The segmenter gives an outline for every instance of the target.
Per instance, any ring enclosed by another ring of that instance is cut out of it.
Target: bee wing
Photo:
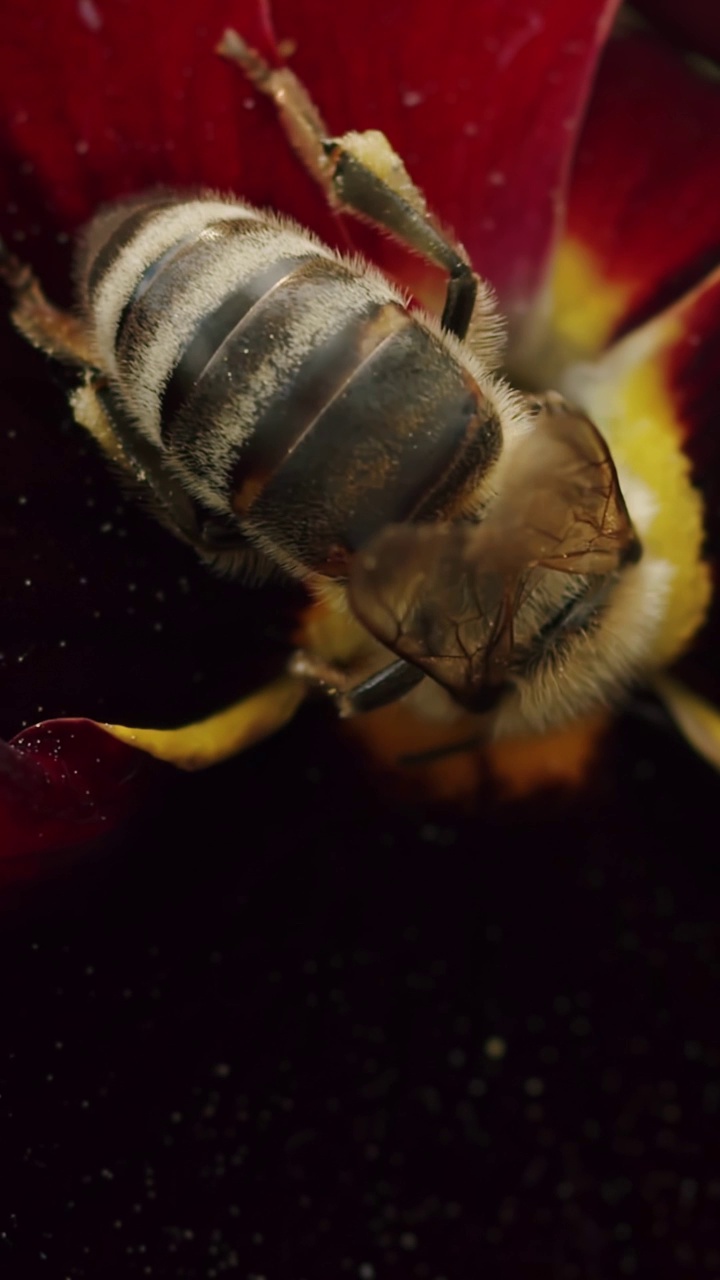
[[[349,584],[350,603],[357,617],[377,639],[405,660],[414,663],[464,703],[472,702],[480,691],[503,681],[494,677],[504,671],[521,581],[505,564],[500,548],[494,558],[481,531],[470,524],[389,525],[352,563]]]
[[[630,555],[637,544],[607,445],[591,422],[558,400],[543,402],[531,430],[514,447],[499,496],[493,501],[482,523],[396,525],[385,528],[351,563],[349,599],[356,616],[378,640],[404,659],[419,666],[466,706],[480,708],[490,692],[503,684],[513,654],[515,617],[548,572],[600,576],[616,570]]]
[[[552,392],[537,404],[537,415],[532,428],[517,444],[509,460],[507,473],[499,496],[490,513],[491,524],[503,528],[519,552],[524,543],[527,563],[563,572],[585,574],[607,574],[639,555],[639,545],[621,492],[617,473],[608,445],[591,420]]]

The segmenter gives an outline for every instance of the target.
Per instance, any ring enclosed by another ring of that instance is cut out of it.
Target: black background
[[[293,1280],[515,1277],[592,1280],[720,1275],[720,1087],[717,778],[662,721],[628,717],[619,722],[586,790],[504,807],[483,796],[472,815],[394,802],[318,711],[306,711],[283,735],[199,777],[158,776],[152,802],[125,833],[65,871],[5,893],[0,940],[0,1273],[4,1278],[239,1277]],[[0,557],[8,609],[3,622],[2,727],[8,735],[41,716],[83,713],[126,722],[177,722],[235,696],[279,657],[285,596],[258,597],[216,581],[129,503],[68,416],[62,387],[52,384],[39,356],[8,336],[2,394],[7,452]]]
[[[643,722],[622,721],[590,793],[456,815],[393,806],[324,725],[307,715],[276,740],[206,775],[170,782],[118,847],[8,904],[2,938],[2,1241],[5,1276],[308,1277],[535,1277],[698,1276],[720,1272],[720,1219],[717,866],[713,812],[718,780],[671,734]]]

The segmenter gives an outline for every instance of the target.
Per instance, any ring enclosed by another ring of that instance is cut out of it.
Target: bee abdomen
[[[436,514],[450,474],[455,497],[471,474],[486,467],[499,450],[500,425],[473,375],[434,331],[407,310],[400,294],[375,270],[343,259],[300,228],[236,203],[205,198],[184,203],[158,196],[126,206],[124,218],[115,211],[91,227],[82,269],[83,295],[102,363],[139,431],[166,455],[170,465],[201,504],[224,515],[234,512],[244,532],[294,571],[342,573],[347,555],[389,521]]]
[[[352,373],[320,409],[276,468],[247,468],[249,459],[239,459],[233,506],[262,546],[282,559],[323,575],[345,577],[350,557],[387,524],[451,516],[498,454],[501,437],[500,423],[471,374],[450,356],[439,338],[407,313],[395,316],[386,309],[365,321],[365,335],[373,334],[371,349],[356,359]]]
[[[112,376],[121,397],[140,428],[156,445],[161,442],[165,391],[177,392],[189,359],[199,360],[199,343],[209,358],[224,335],[216,327],[234,306],[238,310],[235,319],[274,285],[284,260],[293,265],[313,256],[335,261],[333,253],[298,228],[276,222],[239,203],[208,198],[185,202],[162,197],[126,205],[124,219],[114,210],[92,223],[81,270],[81,288],[102,367]],[[179,408],[180,398],[174,394],[172,408]]]

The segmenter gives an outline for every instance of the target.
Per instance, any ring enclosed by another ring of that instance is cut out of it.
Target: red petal
[[[444,6],[440,21],[435,0],[390,0],[380,14],[373,0],[342,6],[330,0],[278,0],[274,13],[276,32],[297,42],[296,70],[307,82],[335,131],[376,126],[386,131],[439,212],[456,230],[503,296],[516,301],[532,295],[562,204],[562,191],[568,159],[597,55],[619,0],[516,0],[486,0],[471,6],[459,0]],[[5,196],[15,204],[10,228],[21,235],[46,233],[49,219],[66,232],[88,217],[102,200],[158,183],[227,187],[256,202],[269,202],[317,225],[322,219],[320,202],[288,154],[268,103],[258,104],[237,71],[221,62],[212,50],[225,25],[239,26],[253,40],[264,12],[258,4],[187,3],[180,10],[168,0],[105,6],[89,0],[43,0],[40,4],[11,6],[4,18],[0,107],[6,156]]]
[[[604,318],[598,346],[657,312],[696,283],[720,260],[720,84],[698,75],[660,42],[642,34],[611,42],[603,60],[572,178],[567,237],[583,247],[606,288],[616,291],[615,302]]]
[[[0,858],[9,859],[28,854],[45,854],[86,845],[114,829],[138,802],[142,791],[142,771],[146,766],[143,755],[107,734],[87,720],[66,720],[45,722],[19,734],[10,745],[0,742]]]
[[[717,426],[720,397],[720,271],[717,271],[676,308],[683,325],[682,339],[670,350],[668,360],[671,385],[687,435],[686,446],[696,458],[702,479],[709,478],[706,469],[711,464],[717,464],[720,451]]]
[[[440,24],[436,1],[385,4],[380,25],[373,0],[352,4],[343,24],[334,0],[312,6],[312,24],[308,32],[301,6],[291,0],[281,0],[274,6],[276,30],[298,39],[297,71],[316,92],[334,128],[380,127],[386,133],[437,212],[465,243],[478,270],[493,282],[506,308],[532,298],[557,226],[564,213],[563,198],[567,170],[595,64],[618,5],[614,0],[597,0],[579,5],[563,0],[484,0],[471,6],[459,0],[444,7]],[[354,79],[352,66],[372,68],[369,92],[364,71]]]
[[[676,41],[707,57],[720,59],[720,9],[715,0],[635,0],[636,6],[650,21]]]

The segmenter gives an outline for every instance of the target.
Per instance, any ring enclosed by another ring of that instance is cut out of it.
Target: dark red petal
[[[635,0],[636,7],[655,25],[678,43],[707,57],[720,60],[720,8],[715,0]]]
[[[682,295],[720,261],[720,84],[685,65],[667,46],[644,34],[612,40],[603,59],[572,177],[566,241],[581,245],[606,290],[616,289],[616,299],[603,324],[603,341],[626,331]]]
[[[698,690],[716,706],[720,706],[720,666],[717,661],[720,639],[720,594],[717,577],[720,560],[720,434],[718,430],[718,406],[720,402],[720,271],[718,271],[685,301],[682,307],[682,338],[668,351],[667,370],[672,397],[678,408],[678,415],[685,428],[685,449],[692,462],[694,477],[705,498],[707,551],[714,568],[715,588],[707,622],[680,670],[693,689]]]
[[[83,720],[49,721],[22,732],[10,744],[0,743],[0,859],[9,860],[26,854],[48,854],[93,843],[112,830],[132,811],[142,795],[146,759],[138,752],[102,731],[98,726]],[[3,875],[12,877],[16,869],[10,866]]]
[[[679,415],[686,428],[686,448],[696,460],[701,480],[720,484],[720,436],[718,432],[718,406],[720,402],[720,271],[716,271],[682,303],[678,310],[683,322],[683,337],[671,350],[668,359],[672,392],[679,409]]]
[[[471,5],[455,0],[439,10],[435,0],[391,0],[379,10],[374,0],[339,6],[334,0],[279,0],[273,11],[277,35],[297,43],[293,65],[307,82],[334,131],[377,126],[387,132],[442,217],[457,230],[478,263],[506,300],[528,299],[535,287],[562,204],[565,171],[594,66],[619,0],[487,0]],[[168,0],[105,5],[89,0],[42,0],[35,5],[13,5],[4,16],[0,79],[0,113],[6,162],[2,194],[13,207],[8,230],[31,240],[53,228],[68,233],[106,199],[158,183],[228,187],[255,202],[268,202],[326,229],[319,200],[287,152],[268,103],[258,103],[240,75],[212,52],[224,26],[233,25],[260,41],[266,13],[261,5],[193,0],[179,8]]]

